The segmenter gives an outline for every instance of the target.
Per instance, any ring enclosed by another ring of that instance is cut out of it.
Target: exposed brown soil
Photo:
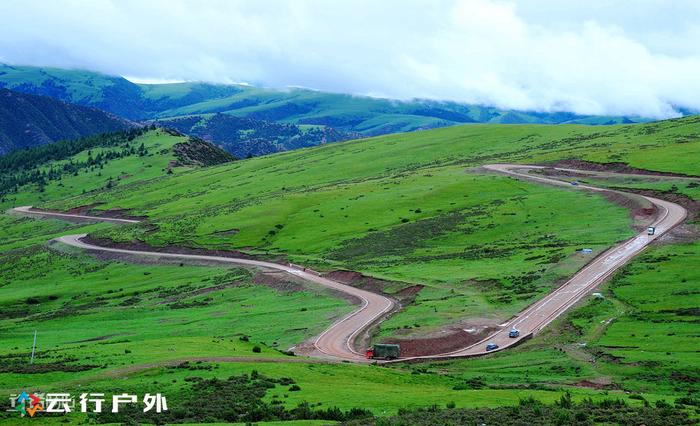
[[[658,210],[656,206],[641,198],[637,198],[620,193],[605,191],[602,194],[607,200],[628,210],[633,221],[633,228],[640,232],[654,220],[658,214]]]
[[[662,191],[646,189],[625,188],[622,187],[618,188],[613,188],[621,191],[632,192],[638,194],[665,200],[678,204],[685,208],[688,212],[688,217],[686,220],[691,222],[695,220],[699,217],[700,209],[700,202],[692,199],[680,193],[671,191]]]
[[[110,239],[96,238],[89,235],[83,238],[83,241],[87,243],[106,247],[139,251],[147,251],[163,253],[180,254],[206,255],[232,258],[255,259],[255,257],[237,250],[217,250],[194,248],[175,246],[162,246],[164,247],[153,246],[141,241],[135,240],[128,242],[116,242]]]
[[[295,292],[304,290],[304,286],[295,280],[288,274],[281,272],[258,272],[253,276],[252,280],[255,284],[267,286],[279,290],[287,292]]]
[[[84,215],[99,204],[100,203],[93,203],[72,208],[62,213]],[[38,210],[40,209],[36,209],[32,208],[32,210]],[[46,211],[54,211],[52,210],[43,210]]]
[[[548,166],[602,172],[609,172],[631,174],[652,175],[679,177],[697,177],[697,176],[675,173],[649,170],[632,167],[625,163],[621,162],[599,163],[576,159],[569,159],[565,160],[559,160],[552,163],[542,164]]]
[[[613,383],[607,378],[599,378],[601,379],[589,380],[582,380],[576,383],[575,382],[575,386],[595,389],[602,390],[618,390],[622,388],[620,386]]]
[[[666,234],[661,237],[658,241],[662,243],[679,243],[681,244],[694,242],[700,240],[700,227],[690,224],[682,224],[676,227]]]
[[[149,219],[145,216],[137,216],[129,214],[129,209],[116,208],[105,210],[95,210],[95,207],[99,206],[100,202],[91,204],[75,207],[65,211],[50,209],[45,209],[31,208],[31,211],[38,212],[46,212],[68,214],[72,214],[119,219],[140,220],[144,220]],[[82,220],[79,218],[74,218],[77,220]],[[70,218],[61,218],[65,220]]]
[[[103,217],[122,219],[139,220],[146,220],[149,218],[146,216],[138,216],[129,214],[130,209],[112,208],[114,209],[102,210],[98,210],[90,211],[88,215],[93,215]]]
[[[497,327],[486,327],[473,334],[461,329],[455,329],[445,332],[443,336],[437,337],[410,339],[386,339],[383,343],[393,343],[401,345],[401,356],[406,357],[430,355],[448,352],[464,348],[478,342],[497,330]]]
[[[392,296],[400,300],[409,300],[413,302],[418,294],[424,287],[423,285],[415,285],[404,288],[398,292],[394,293]]]
[[[336,281],[369,291],[391,297],[396,299],[403,305],[407,305],[413,303],[418,293],[422,290],[424,286],[384,280],[364,275],[358,272],[343,270],[337,270],[323,274],[323,276]],[[386,291],[393,287],[404,287],[400,290],[393,293]]]

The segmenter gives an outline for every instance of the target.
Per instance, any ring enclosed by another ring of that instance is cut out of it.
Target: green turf
[[[148,217],[158,228],[154,230],[147,225],[119,228],[104,234],[117,240],[141,239],[153,245],[172,244],[203,247],[244,249],[263,256],[283,257],[324,270],[350,269],[390,280],[430,285],[414,304],[387,324],[387,332],[425,325],[421,332],[452,322],[465,314],[497,322],[520,309],[584,263],[586,258],[571,257],[577,248],[590,247],[597,251],[631,235],[626,211],[590,194],[517,181],[503,176],[486,176],[474,168],[484,163],[509,161],[535,162],[576,157],[599,161],[614,161],[628,154],[630,165],[693,174],[691,159],[699,147],[693,134],[699,123],[693,118],[644,125],[601,128],[578,126],[466,126],[350,142],[249,160],[146,183],[139,183],[102,193],[46,204],[58,208],[101,202],[103,208],[120,207]],[[630,147],[639,143],[651,155],[640,157]],[[663,158],[661,152],[680,152],[679,159]],[[476,286],[473,282],[495,282],[492,286]],[[653,159],[655,167],[644,162]]]
[[[606,299],[589,299],[534,339],[513,350],[478,359],[390,367],[272,363],[214,363],[211,370],[171,369],[158,364],[189,357],[234,356],[291,359],[278,351],[314,335],[350,306],[315,289],[292,293],[249,284],[251,273],[236,269],[231,275],[219,268],[139,265],[100,261],[72,253],[50,251],[37,245],[56,235],[85,231],[125,240],[137,238],[156,245],[173,244],[219,248],[241,248],[265,257],[288,255],[289,259],[322,269],[351,268],[380,278],[427,285],[414,302],[384,324],[379,337],[424,332],[471,316],[496,320],[526,305],[587,260],[573,250],[588,246],[598,251],[631,234],[629,213],[601,198],[571,189],[552,188],[479,172],[475,167],[485,163],[515,161],[527,163],[577,157],[592,161],[625,161],[636,167],[697,175],[697,119],[691,118],[646,125],[607,128],[522,126],[471,126],[359,141],[243,161],[221,166],[126,182],[109,191],[82,195],[77,182],[71,190],[75,197],[45,202],[46,206],[63,209],[102,201],[101,209],[120,207],[148,216],[154,226],[70,226],[55,222],[2,217],[0,248],[3,252],[0,293],[3,311],[18,316],[0,319],[1,353],[13,361],[26,359],[33,329],[40,330],[40,361],[97,367],[77,372],[54,371],[38,374],[0,373],[0,391],[10,392],[28,384],[47,389],[77,389],[78,385],[109,391],[150,388],[154,381],[169,394],[181,393],[187,376],[224,377],[256,370],[271,377],[291,376],[302,388],[298,393],[275,387],[264,398],[282,400],[290,408],[302,401],[348,409],[359,405],[380,414],[392,414],[402,407],[454,403],[458,407],[509,405],[528,395],[551,403],[567,388],[578,398],[641,395],[647,400],[672,399],[697,393],[696,334],[698,272],[692,267],[700,258],[697,242],[652,248],[602,291]],[[199,288],[213,287],[219,277],[243,283],[188,297],[184,284]],[[610,185],[667,190],[673,182],[611,182]],[[676,189],[689,197],[697,197],[697,188],[685,182]],[[182,306],[161,302],[174,292],[183,296]],[[114,333],[127,334],[79,343],[72,343]],[[241,334],[251,335],[249,343],[239,340]],[[262,346],[260,355],[251,351],[255,344]],[[389,285],[389,292],[401,288],[401,283]]]
[[[113,186],[124,185],[138,181],[152,179],[165,176],[169,167],[176,159],[172,152],[172,147],[177,143],[186,141],[187,137],[178,137],[170,135],[161,130],[157,130],[148,132],[132,141],[131,145],[138,146],[143,144],[148,154],[144,156],[136,154],[109,160],[101,167],[84,167],[76,175],[70,174],[64,174],[60,180],[51,180],[42,188],[35,184],[29,184],[18,188],[17,192],[6,195],[4,199],[0,198],[0,209],[4,210],[14,206],[35,205],[49,201],[105,189],[111,180]],[[100,152],[104,153],[115,150],[115,147],[105,148],[97,147],[88,151],[84,151],[65,160],[53,161],[48,165],[42,165],[37,170],[46,172],[51,168],[60,169],[64,163],[73,162],[85,162],[89,156],[96,157]],[[178,173],[191,167],[174,167],[172,173]],[[117,147],[117,151],[122,149]]]
[[[230,357],[286,357],[275,349],[285,350],[317,334],[350,308],[345,302],[331,297],[320,287],[295,290],[283,281],[278,289],[252,284],[251,271],[210,267],[138,265],[99,261],[85,255],[33,246],[4,254],[0,263],[1,318],[0,325],[0,353],[13,365],[27,363],[33,330],[38,330],[38,351],[37,362],[41,364],[64,360],[68,365],[76,362],[92,364],[99,370],[167,360],[209,356]],[[86,373],[67,373],[58,370],[32,379],[34,386],[43,386],[62,379],[76,380]],[[0,377],[0,388],[7,389],[21,384],[27,377],[4,370]],[[251,351],[256,344],[263,349],[259,354]]]

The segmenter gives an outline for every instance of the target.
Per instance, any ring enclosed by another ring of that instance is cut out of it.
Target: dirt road
[[[563,285],[513,318],[498,331],[479,342],[462,349],[446,353],[410,358],[403,358],[397,361],[478,356],[488,353],[485,349],[486,343],[495,343],[500,350],[510,347],[535,334],[572,306],[657,238],[682,221],[687,213],[684,208],[676,204],[650,197],[643,197],[658,207],[661,214],[654,224],[657,233],[650,236],[645,232],[603,253],[582,269]],[[225,264],[235,264],[284,271],[301,278],[356,297],[361,301],[361,307],[337,321],[314,340],[314,355],[366,363],[364,356],[353,347],[358,336],[393,310],[396,304],[393,300],[384,296],[352,287],[321,276],[314,272],[295,266],[255,260],[204,255],[163,253],[159,252],[139,251],[97,246],[81,241],[85,234],[64,236],[56,239],[63,243],[90,251],[118,253],[163,258],[200,260]],[[484,167],[489,170],[524,179],[581,190],[603,192],[608,190],[581,184],[574,186],[567,182],[548,177],[530,175],[526,171],[544,168],[537,166],[495,164]],[[86,219],[118,223],[134,223],[139,221],[31,210],[31,207],[17,207],[14,212],[25,215]],[[519,338],[508,338],[510,328],[517,328],[520,332]]]

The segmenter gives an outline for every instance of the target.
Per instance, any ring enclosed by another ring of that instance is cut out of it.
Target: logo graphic
[[[41,403],[41,399],[37,396],[31,393],[27,393],[23,391],[16,399],[15,410],[17,410],[21,415],[23,417],[27,415],[33,417],[37,411],[45,411]]]
[[[69,393],[30,393],[23,391],[19,394],[10,394],[10,407],[7,411],[20,413],[22,417],[29,416],[34,417],[38,410],[44,413],[58,413],[67,414],[77,410],[76,399]],[[90,393],[86,392],[79,395],[79,411],[83,413],[91,412],[98,413],[103,413],[103,405],[107,400],[104,393]],[[142,400],[143,412],[155,411],[157,414],[168,410],[166,397],[159,393],[154,394],[146,393]],[[125,405],[138,404],[139,398],[136,394],[121,393],[112,395],[111,413],[117,413]]]

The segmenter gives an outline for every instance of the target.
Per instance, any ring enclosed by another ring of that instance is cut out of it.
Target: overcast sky
[[[431,98],[540,111],[566,110],[584,114],[638,115],[661,118],[675,116],[677,107],[700,109],[700,0],[522,0],[518,1],[480,0],[444,1],[381,0],[197,1],[155,0],[84,0],[80,1],[2,0],[0,7],[0,62],[91,69],[143,81],[200,80],[215,82],[241,82],[270,87],[300,86],[328,91],[404,99]]]

